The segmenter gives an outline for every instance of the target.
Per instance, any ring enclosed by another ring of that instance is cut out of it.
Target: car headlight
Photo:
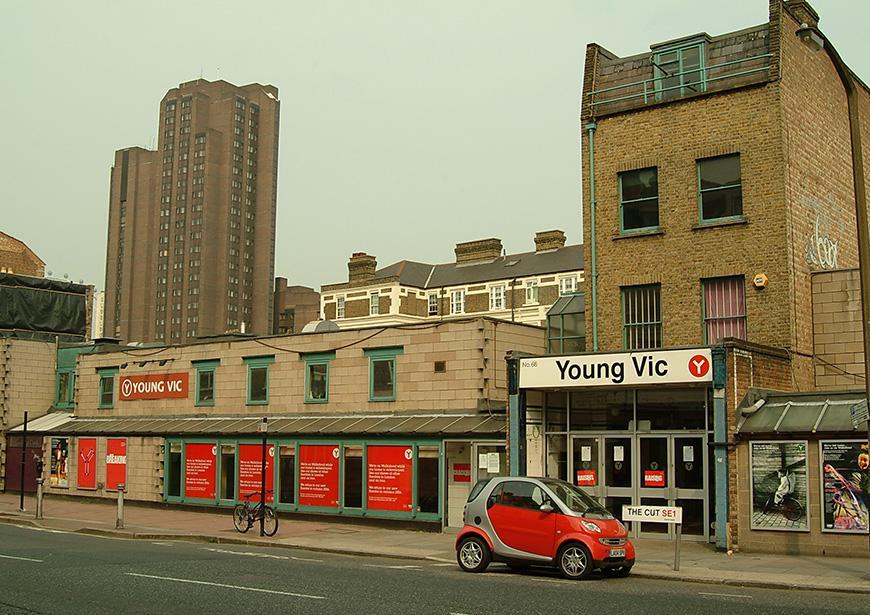
[[[598,525],[591,521],[581,520],[582,526],[588,531],[596,533],[601,533],[601,529]]]

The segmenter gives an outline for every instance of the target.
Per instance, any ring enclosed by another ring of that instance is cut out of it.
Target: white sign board
[[[701,383],[712,381],[711,352],[709,348],[658,351],[654,350],[607,354],[596,354],[553,357],[547,356],[520,359],[519,388],[563,388],[595,386]]]
[[[665,523],[682,524],[682,507],[635,506],[623,505],[622,512],[622,521],[635,521]]]

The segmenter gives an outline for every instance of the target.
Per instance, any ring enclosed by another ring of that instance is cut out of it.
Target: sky
[[[155,147],[159,102],[168,89],[195,78],[276,85],[281,103],[275,274],[311,288],[346,281],[348,256],[360,250],[376,256],[380,267],[404,259],[433,263],[452,262],[456,242],[499,237],[508,253],[532,250],[535,231],[562,229],[571,245],[581,241],[581,173],[579,113],[585,45],[594,41],[620,56],[648,52],[650,44],[704,31],[712,36],[767,22],[767,1],[631,0],[600,2],[557,0],[425,0],[127,1],[44,2],[5,0],[0,21],[0,73],[6,94],[0,97],[3,137],[0,149],[0,230],[27,243],[44,261],[52,276],[104,287],[109,178],[114,151],[132,146]],[[869,4],[866,0],[814,0],[821,27],[847,63],[866,82],[870,81]]]

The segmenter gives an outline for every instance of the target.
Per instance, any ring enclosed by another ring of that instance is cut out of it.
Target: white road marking
[[[312,595],[259,588],[241,586],[217,583],[204,581],[142,574],[129,572],[125,575],[160,580],[202,585],[232,589],[290,596],[294,597],[314,599],[326,599],[325,596]]]
[[[35,562],[39,563],[43,563],[43,560],[24,557],[11,556],[7,555],[0,554],[0,558],[7,559],[25,561]]]
[[[70,534],[73,532],[59,530],[40,527],[30,526],[19,526],[21,527],[25,527],[30,530],[50,533],[59,534]]]
[[[403,570],[420,569],[422,566],[414,565],[382,565],[368,564],[364,564],[363,567],[371,567],[389,569]]]
[[[245,552],[222,549],[214,548],[206,548],[208,547],[202,549],[212,552],[227,554],[273,559],[287,560],[291,557],[262,553],[252,552]]]
[[[320,563],[324,561],[320,559],[310,558],[306,558],[293,556],[289,556],[291,560],[308,562],[316,562]]]
[[[448,559],[435,556],[427,556],[426,559],[429,560],[440,562],[452,563],[456,563],[454,559]]]
[[[701,595],[710,596],[725,597],[744,598],[748,599],[752,599],[752,595],[746,595],[723,593],[698,592],[700,596]]]
[[[457,564],[456,564],[452,562],[448,563],[443,563],[433,564],[430,566],[437,567],[457,566]]]
[[[173,543],[163,542],[152,542],[151,544],[155,545],[164,546],[173,546]]]

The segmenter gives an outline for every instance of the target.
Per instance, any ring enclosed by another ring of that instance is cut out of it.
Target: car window
[[[612,515],[605,509],[593,498],[580,489],[566,482],[556,479],[543,479],[542,482],[571,510],[578,513],[601,516],[607,518],[612,518]]]
[[[497,500],[498,504],[520,508],[534,510],[538,510],[543,503],[549,501],[541,488],[533,483],[521,481],[506,481],[500,485],[501,492]]]
[[[470,502],[474,500],[483,490],[487,483],[489,483],[490,479],[486,479],[480,480],[474,485],[469,494],[467,501]]]

